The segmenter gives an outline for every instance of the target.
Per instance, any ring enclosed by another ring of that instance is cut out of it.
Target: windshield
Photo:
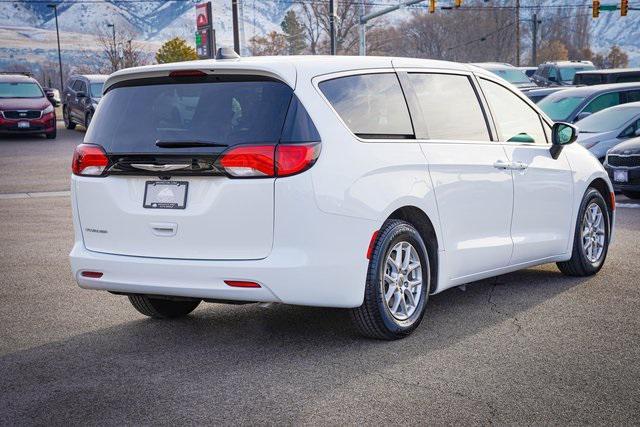
[[[490,71],[506,80],[507,81],[513,84],[531,83],[530,79],[526,75],[523,71],[516,69],[492,69]]]
[[[100,82],[102,83],[91,83],[90,86],[90,96],[96,98],[98,98],[102,96],[103,85],[104,83]]]
[[[585,65],[584,66],[568,67],[560,67],[559,69],[560,75],[560,79],[564,82],[572,82],[576,72],[581,71],[585,71],[594,70],[595,66]]]
[[[579,126],[580,132],[589,133],[594,133],[611,131],[619,128],[634,117],[640,114],[640,108],[609,108],[593,114],[579,121]]]
[[[554,121],[562,121],[567,119],[575,109],[579,105],[584,101],[585,97],[583,96],[566,96],[552,94],[538,102],[538,106]]]
[[[30,82],[20,83],[17,82],[13,83],[6,82],[2,82],[0,85],[0,98],[39,98],[44,97],[44,95],[38,84]]]
[[[142,82],[140,86],[129,86],[117,87],[108,91],[101,100],[85,138],[86,142],[102,145],[108,153],[155,153],[168,151],[155,145],[157,141],[202,142],[230,145],[252,143],[277,143],[280,138],[289,104],[293,95],[293,90],[283,83],[260,77],[231,77],[227,79],[220,77],[180,83],[171,78]],[[211,153],[211,148],[201,147],[180,149],[192,153]]]

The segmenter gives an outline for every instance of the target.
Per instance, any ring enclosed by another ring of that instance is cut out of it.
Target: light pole
[[[59,67],[60,81],[61,85],[60,87],[60,91],[64,91],[63,76],[62,64],[61,57],[61,52],[60,41],[59,30],[57,10],[57,4],[48,4],[47,7],[54,9],[55,22],[56,26],[57,42],[58,53]]]
[[[109,23],[106,27],[112,28],[112,32],[113,46],[112,44],[113,62],[114,70],[112,71],[116,71],[118,70],[119,60],[117,51],[116,38],[116,33],[115,24],[113,23]]]

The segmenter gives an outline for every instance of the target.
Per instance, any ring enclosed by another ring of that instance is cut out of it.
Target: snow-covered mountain
[[[106,23],[115,24],[118,31],[127,30],[135,39],[153,42],[161,42],[178,35],[192,43],[194,38],[195,0],[152,1],[107,0],[103,2],[84,2],[53,0],[58,4],[59,26],[64,33],[96,34],[110,31]],[[615,43],[630,53],[632,65],[640,65],[640,11],[630,11],[627,17],[621,18],[618,12],[602,12],[599,18],[592,20],[592,44],[595,50],[605,50]],[[245,41],[256,35],[263,35],[273,30],[280,30],[279,24],[288,9],[300,6],[289,0],[242,0],[241,23]],[[21,27],[20,31],[29,32],[28,28],[55,29],[52,10],[45,2],[0,2],[0,27]],[[231,43],[231,0],[212,0],[213,23],[219,45]],[[538,5],[565,5],[567,0],[539,0]],[[381,7],[385,4],[395,4],[400,0],[375,0],[375,7]],[[0,53],[12,47],[5,45],[6,41],[0,40]],[[394,19],[401,19],[408,14],[407,10],[396,14]],[[584,13],[591,13],[585,5]],[[442,0],[440,5],[448,1]]]

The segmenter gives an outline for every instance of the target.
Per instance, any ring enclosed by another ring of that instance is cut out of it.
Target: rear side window
[[[99,104],[85,141],[102,145],[108,153],[155,153],[168,151],[156,146],[156,141],[179,142],[205,142],[225,145],[275,143],[279,142],[293,93],[290,87],[281,82],[258,77],[220,77],[189,79],[185,82],[170,78],[156,79],[149,81],[140,80],[127,86],[115,87],[106,93]],[[299,141],[317,137],[317,133],[301,105],[292,117],[289,129],[290,139]],[[212,148],[180,148],[181,152],[211,153]]]
[[[617,92],[613,92],[598,96],[593,100],[584,108],[583,112],[589,112],[594,113],[602,110],[609,107],[621,104],[620,97],[621,93]]]
[[[426,123],[430,139],[461,140],[489,141],[490,139],[486,122],[476,94],[468,77],[459,75],[416,73],[410,73],[409,78],[414,89]]]
[[[640,101],[640,90],[632,90],[634,91],[630,91],[626,92],[626,102],[636,102]]]
[[[625,74],[617,76],[615,80],[616,83],[635,82],[636,82],[640,81],[640,73],[638,74]]]
[[[343,77],[321,82],[319,88],[345,123],[354,134],[362,138],[381,138],[385,139],[396,138],[414,138],[414,133],[407,105],[399,82],[395,73],[381,73],[377,74],[368,74]]]

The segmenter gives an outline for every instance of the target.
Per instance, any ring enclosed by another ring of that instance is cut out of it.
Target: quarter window
[[[354,134],[362,138],[381,138],[385,139],[394,138],[414,138],[414,133],[407,105],[397,77],[395,73],[379,73],[348,76],[321,82],[319,88],[348,127]]]
[[[468,77],[459,75],[416,73],[410,73],[409,78],[414,89],[426,123],[430,139],[461,140],[489,141],[490,139],[486,121],[476,94]]]
[[[525,142],[546,143],[546,138],[541,123],[539,114],[535,111],[514,93],[502,86],[496,83],[484,79],[480,79],[481,86],[493,113],[495,123],[498,129],[500,141],[507,142]]]

